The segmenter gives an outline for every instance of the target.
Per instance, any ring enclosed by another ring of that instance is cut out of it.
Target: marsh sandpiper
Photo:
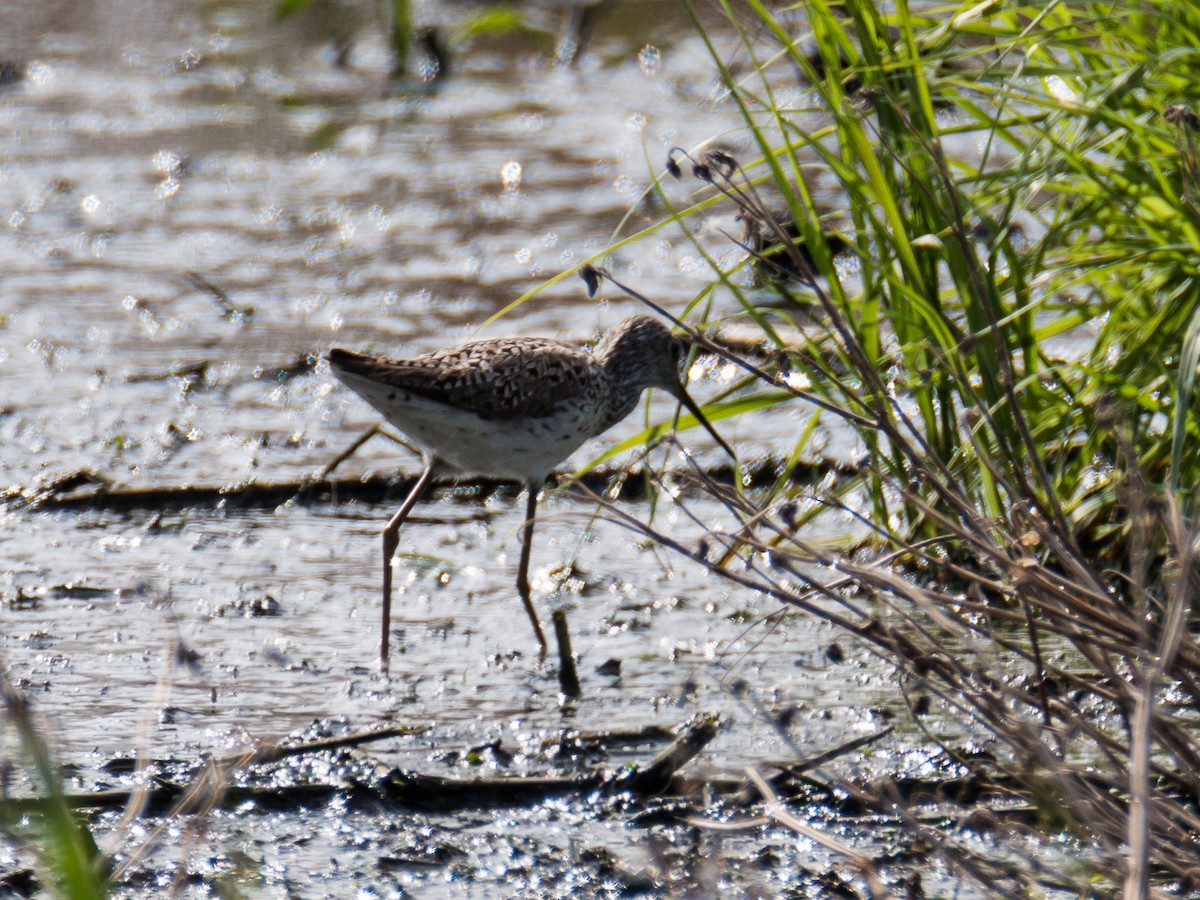
[[[734,452],[716,432],[681,384],[679,370],[688,344],[650,316],[638,315],[622,321],[603,336],[591,353],[570,344],[543,338],[505,338],[479,341],[406,359],[375,357],[335,348],[328,353],[333,374],[385,417],[421,451],[424,468],[411,492],[383,530],[383,616],[380,648],[382,664],[387,665],[392,583],[392,562],[401,525],[436,474],[489,477],[522,482],[528,493],[517,579],[518,591],[543,653],[547,643],[529,593],[528,568],[538,493],[554,467],[590,438],[599,435],[631,413],[645,388],[661,388],[679,400],[733,458]]]

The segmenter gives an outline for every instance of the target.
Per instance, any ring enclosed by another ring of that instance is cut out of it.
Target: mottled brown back
[[[524,417],[546,417],[554,414],[561,403],[579,398],[594,398],[605,378],[602,367],[588,352],[551,339],[523,338],[480,341],[407,359],[369,357],[343,350],[331,350],[329,359],[335,367],[423,397],[474,412],[482,418],[500,420]]]

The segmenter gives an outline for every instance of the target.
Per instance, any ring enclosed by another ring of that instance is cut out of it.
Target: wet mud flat
[[[754,774],[754,778],[684,777],[676,771],[704,747],[718,729],[714,721],[701,715],[680,727],[676,736],[663,729],[591,733],[567,730],[532,741],[517,739],[425,755],[424,764],[456,773],[440,777],[382,765],[355,747],[395,736],[396,730],[295,742],[210,762],[207,777],[224,774],[219,792],[196,777],[186,793],[172,779],[186,767],[166,760],[150,762],[156,781],[135,803],[146,812],[139,825],[154,826],[168,807],[188,810],[177,845],[118,860],[122,867],[120,896],[138,896],[169,879],[179,893],[240,890],[251,896],[283,889],[303,896],[356,891],[376,896],[552,896],[657,896],[683,894],[750,896],[856,895],[854,869],[837,865],[846,833],[869,832],[874,846],[894,844],[882,854],[910,864],[922,851],[906,847],[893,830],[900,822],[871,814],[857,801],[820,788],[807,773],[829,759]],[[924,778],[912,793],[925,792],[922,809],[944,826],[960,817],[947,804],[1000,797],[1003,788],[948,780],[940,791]],[[788,831],[786,813],[774,815],[762,799],[781,795],[806,816],[840,826],[830,854]],[[129,789],[70,795],[69,801],[91,811],[95,824],[121,830],[118,806],[128,802]],[[25,870],[9,870],[5,882],[18,891],[30,880]],[[128,765],[107,763],[103,780],[116,781]],[[863,784],[861,794],[877,794],[879,787]]]
[[[392,665],[378,668],[378,530],[405,485],[382,497],[316,498],[265,508],[230,495],[225,502],[107,508],[97,494],[69,509],[8,508],[8,532],[27,534],[31,566],[7,580],[1,612],[4,655],[65,769],[67,795],[86,812],[101,846],[130,861],[117,895],[147,896],[176,882],[200,896],[225,883],[254,896],[292,889],[301,895],[458,896],[653,896],[690,891],[737,896],[819,896],[843,879],[851,897],[856,873],[843,856],[773,819],[744,767],[752,766],[807,824],[819,821],[877,861],[909,865],[921,850],[901,842],[898,820],[869,801],[902,789],[930,819],[970,840],[987,840],[978,809],[1004,809],[1002,787],[963,783],[935,746],[906,729],[888,667],[821,626],[788,617],[752,592],[734,590],[635,541],[577,496],[551,492],[534,548],[535,603],[568,612],[582,685],[580,698],[564,698],[553,659],[542,662],[511,583],[522,505],[512,489],[440,490],[401,534]],[[634,517],[677,517],[676,534],[699,541],[704,532],[663,497],[654,511],[646,500],[620,501]],[[8,841],[5,866],[14,891],[30,876],[29,848]],[[145,786],[141,818],[125,819],[131,789]],[[11,797],[37,795],[37,786],[25,776],[11,785]],[[678,500],[703,522],[705,501],[683,492]],[[954,723],[938,722],[943,740],[964,741]],[[655,776],[654,760],[675,745]]]

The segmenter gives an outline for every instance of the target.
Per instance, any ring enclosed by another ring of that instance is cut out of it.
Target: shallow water
[[[603,249],[675,144],[691,146],[717,135],[737,150],[734,113],[715,99],[711,62],[678,8],[669,2],[616,3],[604,11],[576,67],[556,65],[535,42],[510,34],[457,47],[449,78],[430,86],[389,84],[389,57],[368,4],[335,6],[276,25],[266,3],[19,3],[7,10],[0,57],[25,65],[25,80],[0,89],[0,487],[31,488],[83,468],[130,487],[298,481],[326,463],[375,420],[369,408],[331,381],[318,355],[334,344],[410,355],[480,334],[535,334],[585,340],[639,308],[623,298],[591,302],[575,277],[550,286],[481,332],[484,321],[543,280]],[[814,753],[879,730],[901,712],[887,666],[851,646],[839,665],[825,655],[837,634],[805,618],[769,624],[775,605],[646,545],[637,533],[594,518],[597,506],[553,493],[544,500],[532,559],[536,604],[569,612],[584,696],[564,701],[552,663],[542,664],[512,586],[523,506],[513,493],[439,493],[402,530],[391,669],[378,671],[378,531],[398,501],[294,502],[267,509],[233,503],[143,510],[38,511],[16,504],[0,509],[0,646],[4,663],[32,698],[55,752],[78,771],[75,787],[105,782],[96,767],[116,755],[192,760],[303,732],[406,723],[429,730],[367,749],[381,763],[469,777],[462,752],[496,740],[517,755],[509,770],[540,770],[535,748],[547,734],[681,724],[698,712],[721,715],[721,733],[689,771],[721,775],[792,755],[763,714],[795,707],[789,737]],[[831,857],[777,829],[724,836],[677,827],[640,827],[601,805],[551,801],[525,809],[439,815],[349,808],[342,799],[300,815],[247,809],[214,813],[197,834],[172,834],[127,893],[152,897],[182,864],[203,878],[230,877],[252,895],[499,896],[616,892],[590,852],[600,846],[632,867],[658,871],[660,889],[777,893],[831,867]],[[708,278],[698,250],[676,229],[624,248],[609,261],[623,279],[678,312]],[[795,409],[750,415],[722,429],[748,458],[789,452],[805,417]],[[922,737],[908,733],[831,769],[893,772],[930,755]],[[622,502],[622,511],[695,545],[705,531],[665,497],[657,504]],[[416,470],[406,453],[377,437],[342,467],[345,474]],[[417,17],[449,33],[476,9],[468,4],[424,4]],[[696,395],[711,397],[738,374],[703,362],[694,370]],[[638,413],[567,462],[578,465],[644,426]],[[97,832],[126,850],[145,834],[98,816]],[[819,443],[832,457],[851,458],[856,448],[830,426]],[[854,521],[827,515],[823,539],[836,543],[855,533]],[[723,518],[712,502],[686,498],[687,510],[706,526]],[[528,10],[540,28],[561,28],[563,8]],[[701,463],[720,461],[708,437],[687,433]],[[711,222],[702,236],[720,255],[735,252]],[[660,216],[654,207],[634,214],[625,235]],[[0,864],[28,863],[26,851],[4,845]],[[653,462],[685,469],[678,452],[658,452]],[[339,66],[330,33],[346,41],[348,65]],[[689,187],[670,183],[671,202],[686,203]],[[187,274],[196,273],[227,295],[223,302]],[[191,652],[189,665],[174,663],[177,642]],[[674,410],[656,397],[651,420]],[[619,660],[619,677],[595,670]]]

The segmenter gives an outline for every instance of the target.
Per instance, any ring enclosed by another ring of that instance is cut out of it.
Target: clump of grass
[[[86,823],[72,811],[65,799],[59,774],[46,744],[33,722],[27,699],[5,675],[0,674],[0,700],[3,704],[6,724],[14,733],[42,789],[44,798],[39,814],[31,817],[29,831],[19,840],[32,848],[36,854],[44,885],[54,896],[79,900],[99,900],[108,896],[109,860],[99,849]],[[0,823],[6,832],[12,835],[16,822]]]
[[[714,284],[695,299],[697,307],[723,290],[762,331],[770,361],[747,379],[778,402],[804,403],[811,416],[791,455],[803,454],[817,418],[835,417],[855,429],[867,455],[859,473],[816,499],[784,479],[755,497],[709,485],[735,517],[699,551],[632,520],[623,521],[719,573],[846,629],[899,667],[905,692],[933,696],[974,723],[1002,749],[993,761],[961,760],[964,766],[1006,785],[1041,812],[1043,835],[1068,831],[1104,849],[1086,864],[1101,890],[1146,897],[1151,881],[1184,893],[1196,882],[1195,847],[1200,837],[1200,749],[1189,710],[1200,706],[1200,649],[1187,629],[1196,583],[1195,485],[1200,482],[1200,437],[1191,404],[1200,352],[1200,174],[1195,145],[1200,103],[1200,5],[1193,3],[962,4],[923,19],[902,3],[886,14],[867,0],[807,4],[778,14],[752,0],[744,7],[724,6],[748,65],[740,78],[710,43],[728,103],[741,115],[752,148],[744,160],[722,152],[671,155],[668,174],[698,179],[697,212],[725,203],[769,238],[749,248],[761,271],[778,270],[773,289],[791,304],[767,317],[746,277],[714,264]],[[861,495],[879,551],[872,562],[838,556],[804,539],[796,506],[853,508]],[[832,220],[858,262],[852,279],[837,265],[827,236]],[[946,860],[972,878],[979,874],[943,839]],[[834,569],[840,581],[814,581],[811,565]],[[808,106],[795,108],[795,78],[807,85]],[[778,316],[805,341],[785,344]]]
[[[165,837],[184,822],[186,828],[199,834],[207,822],[207,816],[221,800],[235,771],[260,759],[257,753],[211,760],[194,771],[192,781],[175,801],[173,807],[146,836],[127,826],[146,811],[154,781],[148,778],[130,792],[121,822],[107,834],[110,846],[119,845],[115,851],[105,852],[98,846],[89,823],[79,808],[79,796],[70,796],[63,790],[62,775],[27,698],[0,667],[0,701],[4,723],[10,731],[20,755],[19,760],[3,760],[0,765],[7,774],[20,767],[31,771],[37,799],[0,804],[0,830],[16,846],[26,849],[37,861],[30,875],[40,890],[52,896],[72,900],[103,900],[127,885],[136,866],[164,844]],[[242,896],[232,877],[222,875],[215,882],[224,897]],[[186,660],[186,653],[177,646],[171,648],[169,678],[175,665]],[[178,893],[188,868],[180,866],[171,892]]]

